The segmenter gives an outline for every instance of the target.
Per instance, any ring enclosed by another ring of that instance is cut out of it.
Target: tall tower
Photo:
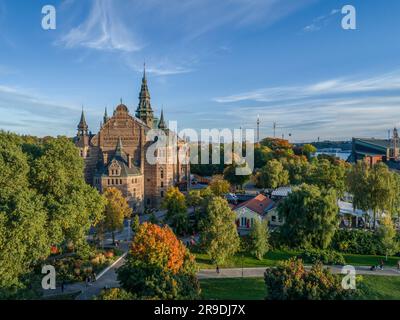
[[[397,160],[399,156],[399,137],[397,128],[395,127],[393,130],[392,145],[392,149],[393,149],[392,153],[394,161],[395,160]]]
[[[88,134],[88,126],[86,122],[84,112],[82,107],[82,111],[80,121],[77,127],[78,131],[77,135],[80,136],[87,136]]]
[[[259,130],[260,128],[260,118],[258,114],[257,119],[257,144],[259,144],[260,140]]]
[[[151,128],[153,127],[153,122],[154,116],[150,101],[150,96],[147,83],[145,65],[143,75],[141,89],[139,96],[139,103],[138,107],[136,111],[136,117],[140,119],[144,122]]]

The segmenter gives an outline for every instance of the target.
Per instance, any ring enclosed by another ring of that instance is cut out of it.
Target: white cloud
[[[133,34],[128,29],[116,11],[110,0],[94,0],[88,19],[78,26],[69,31],[66,35],[63,36],[59,42],[69,48],[80,46],[98,50],[114,50],[126,52],[130,52],[139,51],[143,46],[136,40],[134,38]]]
[[[49,135],[73,135],[75,132],[75,127],[80,115],[80,107],[59,101],[55,101],[35,92],[35,90],[7,85],[0,85],[0,129],[10,130],[22,134],[31,134],[40,136]]]
[[[350,94],[372,92],[385,92],[397,90],[400,90],[400,72],[397,71],[363,79],[346,78],[331,79],[311,84],[305,85],[274,87],[263,88],[251,91],[228,96],[214,98],[213,100],[220,103],[225,103],[245,101],[273,102],[275,101],[299,99],[318,96],[337,94]]]
[[[323,15],[313,19],[312,23],[308,25],[303,28],[303,31],[307,32],[311,32],[318,31],[327,26],[331,21],[336,14],[340,12],[340,10],[338,9],[332,9],[329,14]]]
[[[281,128],[278,135],[292,133],[294,139],[298,141],[304,140],[327,139],[350,138],[354,136],[379,137],[385,138],[389,129],[400,125],[400,72],[395,72],[364,78],[348,78],[332,79],[311,84],[265,88],[234,95],[213,99],[226,106],[217,112],[216,118],[222,119],[229,117],[233,124],[243,124],[248,127],[254,127],[257,116],[259,114],[265,127],[263,134],[272,135],[272,122],[276,120]]]

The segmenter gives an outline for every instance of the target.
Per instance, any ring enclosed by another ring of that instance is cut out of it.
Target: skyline
[[[83,104],[91,132],[97,132],[106,106],[110,114],[121,98],[133,115],[137,105],[144,60],[145,61],[153,108],[158,116],[163,107],[167,120],[177,120],[180,128],[255,128],[258,114],[261,120],[260,137],[273,136],[273,122],[277,123],[277,136],[292,134],[291,141],[304,141],[332,139],[338,140],[363,137],[387,138],[387,131],[400,124],[400,66],[396,60],[400,47],[395,37],[398,28],[396,17],[400,4],[394,1],[386,3],[384,8],[369,1],[332,1],[304,0],[298,1],[256,0],[244,1],[238,0],[215,3],[211,1],[167,1],[112,1],[107,0],[87,1],[38,1],[26,4],[19,1],[0,0],[0,128],[19,133],[37,135],[74,135]],[[348,3],[354,5],[357,11],[357,30],[342,30],[341,25],[341,8]],[[57,8],[57,29],[45,31],[41,27],[41,8],[48,3]]]

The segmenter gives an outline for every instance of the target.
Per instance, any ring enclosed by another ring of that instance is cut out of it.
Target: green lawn
[[[397,266],[397,262],[400,258],[398,257],[388,257],[388,261],[386,261],[386,257],[385,256],[363,255],[349,254],[345,254],[343,255],[347,263],[351,265],[357,265],[368,266],[377,265],[379,264],[381,260],[383,260],[385,265],[390,266]]]
[[[202,295],[203,299],[210,300],[260,300],[265,298],[266,294],[266,290],[263,278],[229,278],[225,279],[205,279],[200,281],[202,291]]]
[[[242,263],[244,267],[259,267],[276,266],[280,260],[286,260],[298,254],[298,252],[290,251],[282,251],[277,250],[268,252],[262,260],[259,260],[247,254],[243,255],[237,255],[224,264],[219,267],[225,268],[229,268],[242,267]],[[199,253],[195,253],[196,261],[200,269],[210,269],[215,268],[207,254]]]
[[[261,300],[265,298],[266,294],[266,290],[263,278],[229,278],[225,279],[205,279],[200,281],[203,299],[218,300],[222,299],[229,300]],[[363,281],[366,286],[366,293],[363,299],[368,300],[400,300],[400,277],[378,276],[363,276]]]
[[[238,254],[229,261],[220,267],[225,268],[234,268],[242,267],[261,267],[276,266],[279,261],[288,259],[301,253],[297,251],[293,251],[273,250],[275,251],[268,252],[262,260],[259,260],[248,254],[242,255]],[[385,256],[361,255],[351,254],[343,254],[347,264],[358,266],[357,265],[367,266],[378,265],[381,259],[382,259],[387,266],[396,266],[399,259],[399,257],[388,257],[388,261],[386,261]],[[215,268],[207,254],[201,253],[196,253],[196,260],[200,269],[210,269]]]

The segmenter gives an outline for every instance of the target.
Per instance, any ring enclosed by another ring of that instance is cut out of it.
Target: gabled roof
[[[123,150],[123,146],[121,137],[119,137],[117,145],[115,152],[113,156],[107,165],[100,168],[99,169],[96,175],[107,176],[108,176],[108,170],[109,166],[113,163],[117,163],[121,168],[121,172],[120,176],[123,177],[131,176],[132,175],[136,176],[137,175],[141,175],[141,173],[140,169],[133,164],[131,162],[131,165],[129,168],[128,164],[128,158],[124,151]]]
[[[263,215],[266,211],[267,210],[273,207],[274,203],[274,201],[265,196],[261,194],[254,198],[247,201],[243,203],[238,205],[234,210],[245,207],[249,209],[254,212],[259,213],[257,214]]]
[[[287,197],[292,191],[292,187],[280,187],[272,191],[271,196],[274,197]]]

